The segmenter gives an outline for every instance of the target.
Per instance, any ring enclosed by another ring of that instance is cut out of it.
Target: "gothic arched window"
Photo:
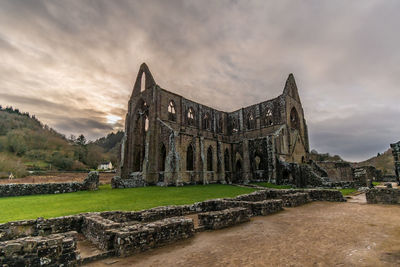
[[[168,108],[168,119],[171,121],[176,121],[176,115],[175,104],[173,100],[172,99],[169,103]]]
[[[273,125],[273,118],[272,111],[269,109],[268,108],[265,114],[265,125],[268,126]]]
[[[210,117],[209,113],[206,113],[203,118],[203,129],[210,130],[211,126],[210,128],[211,125],[210,121]]]
[[[253,114],[250,114],[248,117],[248,129],[254,129],[255,127],[255,120]]]
[[[195,119],[195,116],[194,111],[192,107],[191,106],[188,110],[187,115],[187,119],[188,125],[192,125],[193,126],[195,121],[194,117]]]
[[[189,171],[193,171],[194,169],[194,156],[193,149],[192,145],[189,145],[187,149],[186,160],[186,169]]]
[[[290,125],[291,127],[299,130],[300,126],[299,118],[296,108],[293,107],[290,113]]]
[[[213,171],[213,153],[212,148],[210,145],[207,151],[207,171]]]
[[[143,92],[146,88],[146,76],[144,72],[142,72],[141,81],[140,85],[142,86],[140,88],[142,89],[139,91]]]

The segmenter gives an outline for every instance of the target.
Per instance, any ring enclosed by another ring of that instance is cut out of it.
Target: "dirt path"
[[[217,231],[198,233],[193,238],[164,247],[126,258],[112,258],[93,263],[89,266],[259,266],[400,266],[400,206],[371,205],[355,203],[338,203],[316,202],[299,207],[288,209],[275,215],[253,218],[250,222],[238,226]]]

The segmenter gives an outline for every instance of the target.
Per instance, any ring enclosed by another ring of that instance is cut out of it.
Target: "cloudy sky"
[[[400,1],[337,0],[243,1],[152,1],[121,1],[80,0],[58,1],[34,1],[0,0],[0,104],[13,106],[36,115],[40,120],[68,136],[82,133],[92,140],[122,127],[129,97],[140,64],[146,61],[158,84],[164,88],[194,100],[222,110],[230,111],[277,96],[281,93],[288,74],[294,73],[300,92],[309,129],[311,147],[319,151],[342,155],[346,160],[363,160],[386,150],[390,142],[400,141]]]

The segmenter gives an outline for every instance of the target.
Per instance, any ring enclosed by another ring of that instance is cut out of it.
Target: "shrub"
[[[0,154],[0,172],[5,173],[7,174],[11,172],[17,178],[26,176],[28,173],[26,167],[21,161],[20,159],[17,159]]]

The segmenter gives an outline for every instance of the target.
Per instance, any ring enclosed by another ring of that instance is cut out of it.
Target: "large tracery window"
[[[176,115],[175,104],[173,100],[172,99],[169,103],[168,108],[168,119],[171,121],[176,121]]]
[[[188,125],[192,125],[193,126],[195,121],[194,116],[195,118],[194,113],[194,111],[192,107],[191,106],[188,110],[187,115],[187,119]]]
[[[290,114],[290,125],[291,127],[299,130],[300,126],[298,114],[296,109],[293,107]]]

